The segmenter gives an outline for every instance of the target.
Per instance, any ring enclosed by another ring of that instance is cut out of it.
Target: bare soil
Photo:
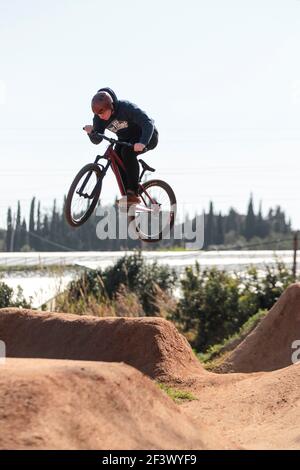
[[[300,449],[300,365],[292,363],[292,343],[300,338],[300,284],[294,284],[288,288],[264,319],[225,360],[221,367],[222,373],[206,372],[193,353],[189,345],[172,324],[160,318],[103,318],[49,313],[15,309],[0,309],[0,339],[6,343],[8,360],[0,367],[0,449],[7,449],[276,449]],[[179,405],[175,403],[153,381],[165,382],[174,387],[192,392],[197,399]]]

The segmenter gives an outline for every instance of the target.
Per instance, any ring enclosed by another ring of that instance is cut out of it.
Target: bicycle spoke
[[[172,207],[170,198],[166,189],[158,185],[146,187],[145,191],[141,193],[142,204],[138,206],[144,206],[151,210],[150,212],[146,211],[143,212],[142,208],[136,211],[136,222],[137,228],[142,238],[149,239],[160,239],[162,232],[165,232],[172,224],[172,219],[174,216],[174,209]]]
[[[92,171],[91,172],[84,174],[78,182],[72,198],[71,205],[70,209],[72,218],[75,222],[79,222],[86,213],[90,206],[93,199],[93,192],[97,183],[98,178],[96,172]],[[88,181],[85,181],[88,175],[89,175]]]

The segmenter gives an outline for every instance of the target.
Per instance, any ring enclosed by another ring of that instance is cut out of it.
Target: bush
[[[11,300],[13,295],[13,289],[9,287],[9,286],[2,282],[0,282],[0,308],[4,308],[9,306],[11,304]]]
[[[206,364],[206,367],[210,369],[214,367],[217,363],[222,362],[222,355],[227,353],[237,347],[245,338],[257,325],[267,314],[267,310],[260,310],[255,314],[253,315],[242,325],[238,331],[231,336],[225,339],[221,343],[211,346],[203,353],[197,354],[202,363]]]
[[[62,311],[71,311],[75,313],[85,313],[85,311],[90,310],[92,304],[106,305],[106,308],[119,316],[121,312],[127,312],[125,316],[148,315],[161,315],[162,312],[169,312],[171,303],[169,302],[169,298],[176,283],[177,277],[175,271],[166,266],[161,266],[156,263],[147,263],[140,253],[122,257],[114,266],[106,268],[104,271],[87,271],[77,280],[70,283],[67,295],[61,296],[56,306]],[[132,306],[132,312],[130,312],[130,306]],[[124,298],[128,296],[127,300]]]
[[[159,313],[159,309],[156,301],[157,295],[160,290],[167,294],[171,295],[177,279],[176,272],[167,266],[158,265],[156,262],[148,264],[140,253],[129,256],[124,256],[112,267],[107,268],[103,274],[103,280],[106,292],[111,299],[119,290],[121,286],[125,286],[125,288],[137,295],[142,305],[142,307],[146,315],[155,315]]]
[[[230,273],[212,268],[201,270],[197,262],[194,267],[186,268],[184,276],[181,281],[182,291],[182,296],[178,303],[175,311],[171,314],[170,319],[175,321],[177,325],[198,351],[202,352],[207,350],[212,345],[220,343],[238,331],[242,324],[261,309],[270,309],[285,289],[293,280],[291,274],[282,262],[277,261],[276,267],[266,267],[266,276],[260,277],[257,269],[252,267],[244,274]]]
[[[14,307],[30,308],[30,303],[27,302],[24,297],[22,289],[18,286],[17,290],[15,293],[13,289],[3,282],[0,282],[0,308],[13,307]]]
[[[239,326],[242,321],[239,317],[239,302],[238,279],[224,271],[219,271],[215,268],[204,270],[202,274],[199,266],[196,262],[195,270],[193,267],[186,268],[185,275],[181,282],[182,286],[182,298],[178,303],[175,315],[175,319],[177,323],[182,324],[183,331],[185,332],[192,328],[195,334],[193,345],[198,350],[203,350],[212,344],[218,343],[225,337],[230,335]]]

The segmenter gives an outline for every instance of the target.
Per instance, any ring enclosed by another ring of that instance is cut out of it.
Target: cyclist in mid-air
[[[138,196],[139,165],[137,157],[141,152],[154,149],[157,145],[158,141],[158,132],[152,119],[147,116],[147,114],[134,104],[128,101],[122,100],[118,100],[114,92],[109,88],[101,88],[92,98],[91,106],[94,114],[93,125],[87,125],[83,128],[87,133],[92,143],[99,144],[103,139],[96,134],[99,133],[103,134],[106,129],[116,133],[119,140],[133,144],[133,147],[127,147],[116,144],[116,151],[123,162],[126,169],[126,175],[121,167],[120,172],[124,183],[127,194],[124,198],[126,198],[128,204],[137,204],[141,202]],[[122,199],[118,202],[122,202],[123,198]]]

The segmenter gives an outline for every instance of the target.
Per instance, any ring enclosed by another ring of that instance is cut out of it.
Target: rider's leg
[[[123,183],[124,184],[125,192],[127,192],[127,176],[126,171],[124,171],[122,167],[119,164],[118,166]],[[117,153],[121,160],[123,160],[122,157],[122,146],[117,144],[115,148],[116,153]]]
[[[127,191],[137,195],[138,189],[139,169],[139,165],[137,157],[139,153],[134,152],[133,148],[126,147],[124,146],[121,151],[122,160],[126,169],[127,177]]]
[[[139,169],[138,156],[142,153],[146,152],[135,152],[132,148],[123,146],[121,150],[121,157],[123,162],[126,169],[127,177],[127,190],[129,194],[137,194],[138,192]],[[158,140],[158,134],[155,130],[147,146],[147,150],[152,150],[157,146]]]
[[[124,203],[128,205],[135,204],[139,204],[141,201],[138,195],[138,190],[139,168],[139,164],[137,158],[137,153],[132,150],[134,149],[127,147],[123,147],[121,151],[122,160],[126,169],[127,183],[127,194],[126,198],[121,198],[119,201],[120,205]]]
[[[141,153],[145,153],[146,152],[135,152],[131,147],[118,146],[118,154],[122,160],[126,169],[126,175],[124,175],[124,171],[120,168],[121,176],[122,174],[123,181],[126,181],[127,203],[132,204],[130,203],[137,204],[141,202],[141,201],[138,195],[139,166],[138,157]],[[157,145],[158,141],[158,134],[156,129],[153,134],[147,147],[146,151],[154,149]],[[130,143],[134,143],[134,141],[139,139],[135,139]]]
[[[139,164],[137,160],[137,153],[133,151],[134,150],[117,144],[115,150],[120,158],[124,164],[126,171],[119,165],[118,166],[120,173],[124,186],[126,195],[122,197],[118,200],[118,204],[123,205],[137,204],[141,202],[139,197],[137,195],[137,190],[131,189],[135,186],[133,182],[135,178],[138,186],[139,168]],[[130,152],[124,152],[124,148],[132,151]],[[133,161],[133,165],[129,164]],[[131,178],[133,174],[133,179]],[[128,165],[128,161],[130,162]]]

